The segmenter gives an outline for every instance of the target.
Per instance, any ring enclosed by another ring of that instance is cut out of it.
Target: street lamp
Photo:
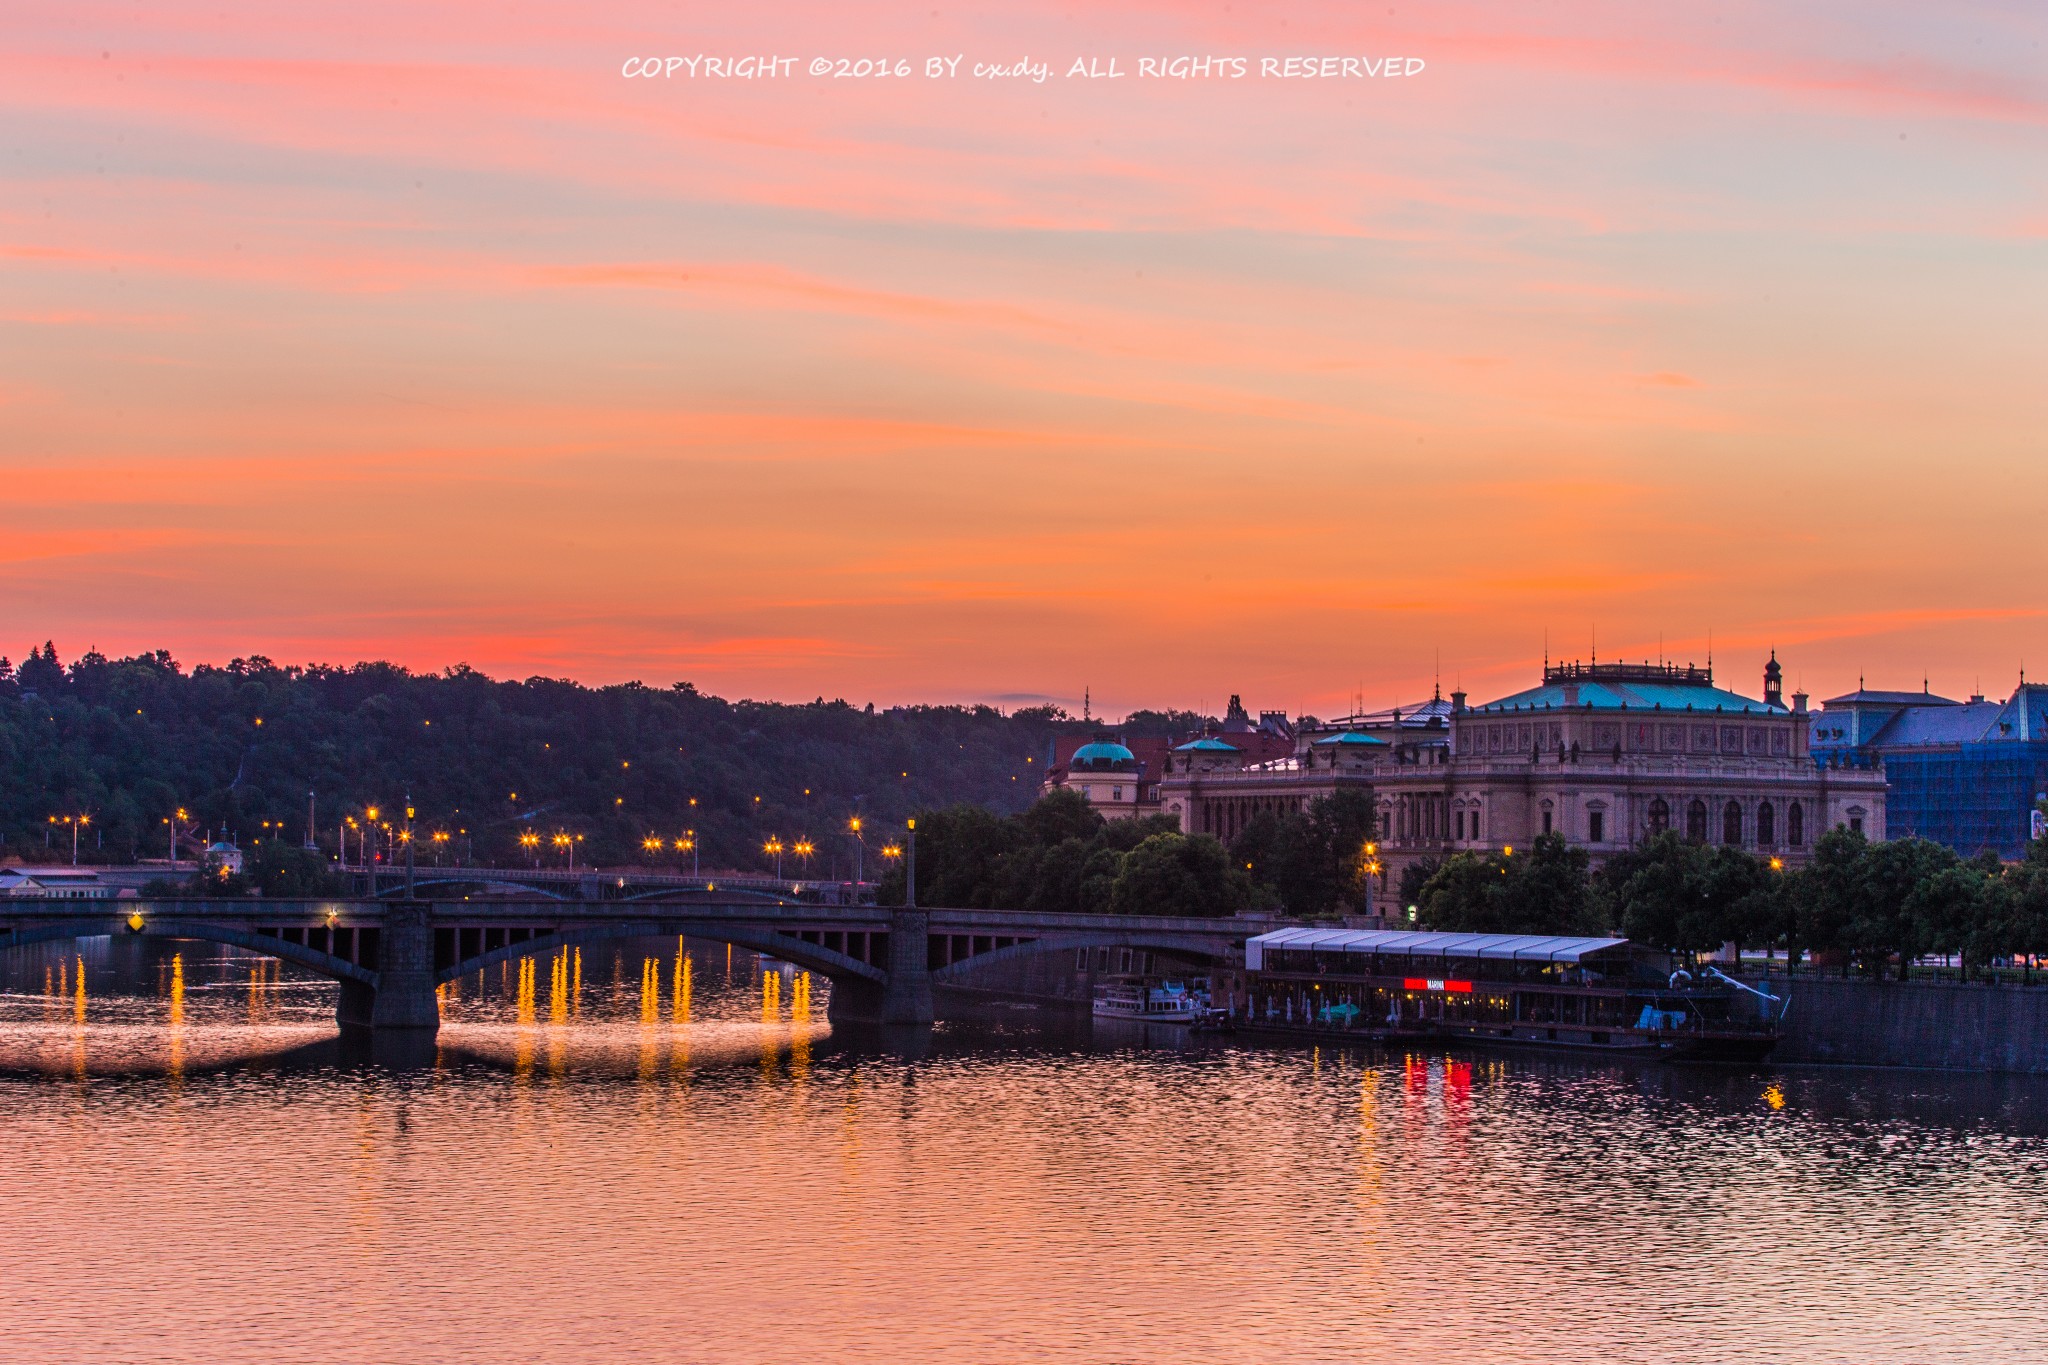
[[[775,857],[775,875],[779,881],[781,874],[781,859],[785,846],[778,836],[772,836],[763,846],[764,852]]]
[[[677,852],[688,851],[692,854],[692,875],[693,881],[698,874],[698,845],[693,828],[686,831],[685,837],[675,841],[674,847]]]
[[[573,863],[574,841],[566,832],[558,832],[552,839],[553,847],[564,851],[567,858],[567,866],[573,871]]]
[[[815,855],[815,845],[807,839],[800,839],[794,846],[793,851],[803,862],[807,876],[810,859]]]
[[[856,888],[864,881],[863,871],[864,840],[862,836],[862,819],[857,813],[849,821],[849,832],[855,844],[856,862]]]
[[[540,836],[529,829],[521,834],[518,841],[522,849],[527,851],[532,858],[535,868],[539,867],[539,857],[538,850],[540,843]]]
[[[62,817],[51,817],[53,823],[62,823],[70,826],[72,835],[72,865],[76,866],[78,861],[79,835],[83,827],[91,823],[90,816],[81,814]]]

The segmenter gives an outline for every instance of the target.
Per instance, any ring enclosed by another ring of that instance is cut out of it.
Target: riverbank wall
[[[1767,989],[1791,1001],[1780,1025],[1780,1039],[1773,1062],[1935,1068],[1985,1072],[2048,1074],[2048,986],[2012,986],[1919,981],[1906,983],[1800,975],[1792,978],[1769,977]]]

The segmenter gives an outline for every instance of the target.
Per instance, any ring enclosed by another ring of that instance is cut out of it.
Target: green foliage
[[[979,807],[960,805],[917,815],[917,901],[923,905],[1050,912],[1227,916],[1250,903],[1253,889],[1242,871],[1233,870],[1220,843],[1206,836],[1183,836],[1169,816],[1105,821],[1077,792],[1056,789],[1021,814],[1004,817]],[[903,904],[907,869],[901,861],[883,876],[879,893],[883,904]]]
[[[1418,889],[1418,926],[1440,931],[1550,935],[1598,934],[1603,931],[1591,892],[1587,852],[1554,834],[1540,836],[1528,850],[1511,854],[1464,852],[1451,854]]]
[[[181,806],[192,813],[194,830],[237,834],[246,845],[269,820],[302,837],[308,791],[317,792],[320,837],[331,858],[338,816],[374,803],[391,809],[410,791],[425,826],[452,835],[441,855],[509,865],[524,861],[517,840],[524,829],[585,835],[578,862],[639,862],[647,835],[673,840],[694,828],[705,867],[763,868],[766,837],[809,838],[819,847],[810,874],[851,878],[853,858],[845,823],[857,806],[878,824],[899,822],[918,806],[966,802],[1019,811],[1036,795],[1051,740],[1078,726],[1046,707],[1005,716],[990,707],[911,707],[879,712],[821,698],[809,704],[727,702],[680,683],[665,691],[633,683],[594,689],[548,678],[498,682],[460,665],[440,675],[416,674],[386,663],[297,668],[257,657],[185,672],[164,652],[114,660],[90,653],[68,667],[45,645],[0,677],[0,855],[42,861],[51,815],[90,814],[94,823],[80,847],[84,862],[164,856],[168,817]]]
[[[1231,869],[1224,847],[1214,838],[1163,831],[1150,836],[1124,856],[1112,886],[1110,906],[1113,914],[1222,917],[1233,914],[1249,902],[1249,882],[1240,869]]]
[[[1314,800],[1306,811],[1281,814],[1262,812],[1253,818],[1230,847],[1232,869],[1250,874],[1251,881],[1290,915],[1315,919],[1366,907],[1369,891],[1366,845],[1374,838],[1374,813],[1371,798],[1363,792],[1342,791]]]
[[[1766,863],[1734,847],[1696,844],[1668,831],[1610,859],[1602,871],[1600,898],[1625,937],[1656,947],[1681,952],[1710,952],[1731,941],[1739,945],[1774,942],[1781,930],[1782,910],[1777,881]]]
[[[346,881],[320,852],[291,846],[279,840],[260,841],[244,852],[241,870],[233,872],[211,855],[187,879],[159,878],[141,888],[147,898],[207,899],[253,895],[285,899],[314,899],[347,894]]]

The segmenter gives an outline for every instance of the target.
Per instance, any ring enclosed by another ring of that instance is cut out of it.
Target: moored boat
[[[1776,1043],[1777,998],[1717,972],[1698,979],[1663,955],[1616,938],[1293,929],[1253,937],[1246,945],[1248,1019],[1398,1040],[1424,1040],[1650,1057],[1669,1061],[1755,1063],[1767,1056]]]
[[[1207,1019],[1210,1013],[1207,995],[1185,984],[1174,982],[1154,983],[1145,978],[1119,978],[1099,984],[1094,992],[1093,1013],[1095,1017],[1171,1023],[1196,1023]]]

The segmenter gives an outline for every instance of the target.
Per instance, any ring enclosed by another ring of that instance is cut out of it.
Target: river
[[[451,992],[437,1048],[413,1066],[360,1056],[335,1038],[334,987],[214,945],[100,940],[0,955],[0,1152],[6,1153],[6,1233],[0,1244],[0,1358],[9,1361],[1418,1361],[2016,1361],[2048,1358],[2043,1176],[2048,1164],[2048,1089],[2036,1080],[1790,1068],[1729,1072],[1539,1058],[1261,1049],[988,1005],[921,1037],[832,1029],[823,985],[712,943],[650,942],[509,966]]]

